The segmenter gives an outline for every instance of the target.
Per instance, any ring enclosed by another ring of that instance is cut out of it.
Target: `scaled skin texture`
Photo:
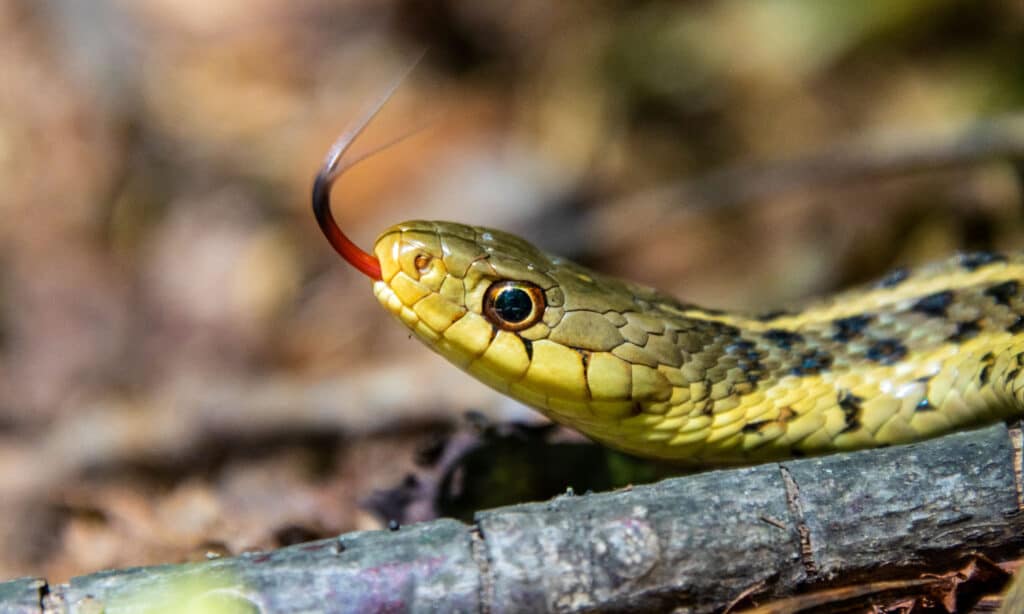
[[[652,289],[611,278],[541,251],[519,238],[499,231],[444,222],[411,221],[382,233],[374,248],[383,276],[373,287],[378,300],[428,346],[481,381],[608,446],[640,456],[704,466],[743,463],[910,442],[1020,414],[1024,363],[1024,257],[987,253],[965,254],[914,272],[896,271],[873,286],[853,290],[794,312],[751,317],[708,310],[686,304]],[[532,283],[544,291],[541,319],[523,330],[507,331],[484,312],[484,296],[493,283],[506,280]]]

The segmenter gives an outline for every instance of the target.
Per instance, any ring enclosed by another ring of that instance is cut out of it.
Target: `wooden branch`
[[[33,578],[27,578],[0,584],[0,612],[7,614],[34,614],[42,611],[41,606],[46,584],[45,580]]]
[[[54,612],[128,612],[140,606],[198,600],[227,612],[398,611],[402,610],[520,612],[600,610],[647,611],[677,608],[697,612],[722,611],[726,606],[745,607],[802,592],[863,582],[907,579],[902,585],[919,591],[924,572],[943,573],[979,552],[999,561],[1019,556],[1024,546],[1024,516],[1019,505],[1019,462],[1006,427],[1001,425],[913,445],[700,474],[620,491],[502,508],[478,514],[473,527],[445,519],[389,531],[363,532],[277,550],[192,564],[104,572],[74,579],[67,585],[50,586],[47,595],[36,579],[0,584],[0,612],[40,612],[43,603]],[[886,592],[902,584],[889,581]]]

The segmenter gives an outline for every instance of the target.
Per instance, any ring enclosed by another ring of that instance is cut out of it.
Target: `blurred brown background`
[[[804,0],[685,2],[632,1],[324,0],[0,0],[0,544],[0,579],[38,573],[54,581],[108,567],[188,560],[214,552],[232,553],[380,525],[395,502],[366,506],[374,491],[404,483],[409,500],[430,476],[405,478],[466,434],[462,414],[475,409],[494,422],[539,421],[535,414],[489,392],[418,345],[376,305],[366,279],[338,260],[319,234],[308,206],[312,178],[331,140],[425,48],[428,53],[356,149],[362,151],[425,127],[347,175],[335,191],[335,212],[360,245],[369,246],[379,230],[407,218],[445,219],[504,228],[589,265],[664,288],[701,305],[763,311],[961,248],[1020,246],[1022,129],[1017,112],[1024,100],[1024,10],[1017,0],[903,0],[835,3]],[[428,518],[422,508],[401,520]]]

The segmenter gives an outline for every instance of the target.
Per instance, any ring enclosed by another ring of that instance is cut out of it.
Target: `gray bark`
[[[697,612],[716,612],[745,594],[761,603],[795,593],[874,578],[916,578],[924,571],[945,571],[967,556],[982,552],[999,561],[1019,556],[1022,550],[1019,460],[1006,427],[1001,425],[919,444],[700,474],[620,491],[502,508],[478,514],[473,527],[445,519],[389,531],[355,533],[274,551],[192,564],[111,571],[73,579],[68,585],[52,586],[40,604],[40,586],[27,579],[0,585],[0,611],[39,612],[43,604],[51,611],[119,613],[138,610],[140,605],[195,600],[240,612],[303,612],[442,611],[446,612],[643,611],[672,609]]]
[[[0,584],[0,611],[6,614],[27,614],[39,612],[46,582],[42,579],[32,578],[25,578]]]

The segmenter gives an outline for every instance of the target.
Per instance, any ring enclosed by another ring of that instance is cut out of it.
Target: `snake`
[[[697,307],[647,286],[609,276],[543,251],[520,237],[498,230],[441,221],[406,221],[385,230],[366,253],[342,232],[331,212],[330,194],[335,178],[365,157],[346,162],[342,157],[387,99],[390,93],[334,143],[313,185],[313,212],[328,241],[345,260],[372,280],[373,293],[381,305],[428,347],[485,384],[604,445],[631,455],[695,466],[738,465],[909,443],[1019,416],[1024,408],[1024,253],[966,252],[917,269],[898,268],[875,282],[808,303],[792,311],[747,315]]]

